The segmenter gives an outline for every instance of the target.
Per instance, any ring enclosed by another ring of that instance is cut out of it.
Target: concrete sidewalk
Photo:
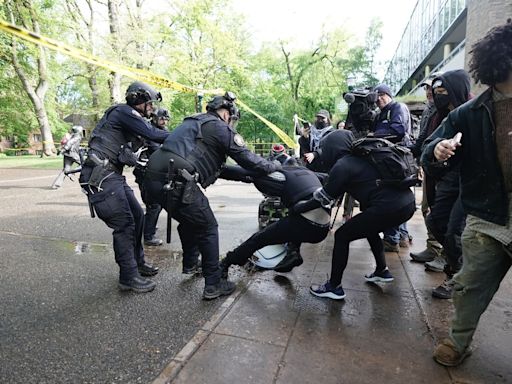
[[[343,281],[347,299],[339,302],[314,297],[307,291],[311,282],[324,282],[329,273],[333,237],[332,233],[321,245],[303,245],[304,264],[287,274],[278,274],[272,271],[250,273],[241,269],[232,274],[239,285],[237,292],[226,300],[216,314],[174,358],[155,380],[153,384],[170,383],[320,383],[512,383],[512,294],[511,274],[507,276],[491,305],[481,320],[475,339],[476,350],[461,367],[448,369],[436,364],[431,356],[435,340],[446,336],[452,309],[451,300],[438,300],[431,297],[431,289],[442,282],[445,275],[425,272],[423,265],[409,261],[409,249],[387,254],[388,265],[396,280],[390,284],[367,284],[362,276],[374,270],[374,262],[367,242],[363,240],[352,243],[349,262]],[[409,229],[414,238],[413,250],[420,251],[425,243],[425,232],[421,215],[418,211],[409,224]]]

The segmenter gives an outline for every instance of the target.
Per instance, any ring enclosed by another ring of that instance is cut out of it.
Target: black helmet
[[[157,92],[151,87],[147,84],[142,82],[137,81],[130,84],[126,92],[125,98],[128,105],[132,106],[145,103],[151,101],[155,101],[162,102],[162,97],[160,93],[161,92]]]
[[[226,92],[223,96],[216,96],[207,104],[206,109],[208,111],[215,111],[222,108],[229,110],[230,116],[235,116],[239,113],[237,108],[235,104],[236,97],[234,93],[230,92]]]
[[[164,108],[159,108],[154,115],[157,118],[163,118],[168,120],[170,119],[170,115],[168,110]]]

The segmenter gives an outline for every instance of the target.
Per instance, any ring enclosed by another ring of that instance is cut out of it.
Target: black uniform
[[[145,186],[152,199],[157,199],[164,208],[172,211],[172,217],[179,222],[178,229],[182,243],[184,262],[194,259],[199,251],[202,256],[202,267],[206,285],[216,285],[220,278],[220,271],[218,267],[219,250],[218,237],[218,224],[210,207],[208,200],[196,183],[197,181],[204,189],[215,182],[228,155],[244,168],[254,170],[263,175],[275,171],[279,166],[249,151],[240,135],[220,118],[214,111],[188,117],[173,131],[160,148],[151,157],[146,170]],[[167,199],[167,194],[162,190],[167,181],[169,159],[174,159],[173,189],[171,193],[171,199]],[[186,170],[194,179],[188,182],[182,170]]]
[[[154,238],[159,215],[162,209],[161,205],[157,202],[150,200],[147,195],[143,185],[145,170],[145,166],[141,165],[137,165],[133,172],[135,180],[139,187],[142,199],[146,207],[146,210],[144,218],[143,235],[145,241],[149,241]],[[160,147],[160,143],[150,140],[143,140],[143,145],[147,149],[141,153],[142,160],[148,160],[151,155]],[[153,128],[166,131],[160,127],[152,123]]]
[[[335,232],[335,243],[333,251],[330,282],[332,287],[336,287],[340,285],[343,273],[348,261],[349,245],[351,241],[363,238],[367,238],[376,261],[377,266],[376,271],[381,271],[386,268],[386,264],[382,242],[379,233],[388,228],[407,221],[413,215],[415,208],[414,194],[408,189],[401,189],[385,186],[377,186],[376,181],[380,177],[377,171],[367,159],[362,158],[351,155],[346,155],[337,161],[329,173],[328,181],[321,192],[315,195],[315,199],[295,208],[298,212],[322,204],[327,204],[346,192],[360,202],[362,212],[348,221]]]
[[[130,143],[140,136],[156,142],[162,142],[170,133],[156,129],[146,122],[136,110],[127,104],[119,104],[108,109],[91,134],[89,145],[88,158],[83,167],[80,178],[80,183],[86,192],[90,203],[93,207],[98,217],[104,221],[113,231],[113,244],[116,260],[120,268],[120,283],[126,282],[139,275],[138,267],[145,265],[144,252],[142,245],[143,217],[144,213],[122,173],[124,164],[135,165],[134,158],[130,156],[129,149]],[[104,165],[96,165],[97,159],[106,161]]]
[[[290,242],[293,250],[298,253],[301,243],[317,243],[325,239],[329,231],[329,223],[319,223],[307,218],[300,214],[291,213],[254,234],[234,250],[228,253],[223,262],[223,267],[228,268],[230,264],[244,265],[255,251],[268,245],[288,243]],[[248,182],[253,181],[257,189],[265,195],[280,197],[283,204],[287,209],[300,201],[310,199],[315,191],[322,187],[321,181],[315,173],[304,167],[293,166],[289,167],[284,166],[279,172],[283,178],[273,177],[275,174],[258,177],[246,177],[243,170],[231,167],[220,176],[232,180]],[[317,208],[326,212],[330,218],[330,209]],[[285,258],[275,269],[279,272]],[[290,268],[281,272],[292,270]],[[298,258],[302,261],[299,253]]]

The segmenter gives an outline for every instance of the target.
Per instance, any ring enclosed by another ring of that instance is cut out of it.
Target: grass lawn
[[[0,157],[0,168],[21,168],[44,169],[62,169],[63,165],[63,160],[62,156],[58,156],[53,158],[41,158],[40,156],[30,155],[25,156],[4,156]]]

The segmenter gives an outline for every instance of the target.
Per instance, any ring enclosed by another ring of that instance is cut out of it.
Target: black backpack
[[[379,138],[363,138],[353,142],[351,150],[352,155],[365,158],[373,165],[380,175],[380,179],[377,179],[377,185],[382,186],[390,186],[400,188],[408,188],[418,183],[418,167],[410,150],[402,146],[393,143],[387,140]]]

